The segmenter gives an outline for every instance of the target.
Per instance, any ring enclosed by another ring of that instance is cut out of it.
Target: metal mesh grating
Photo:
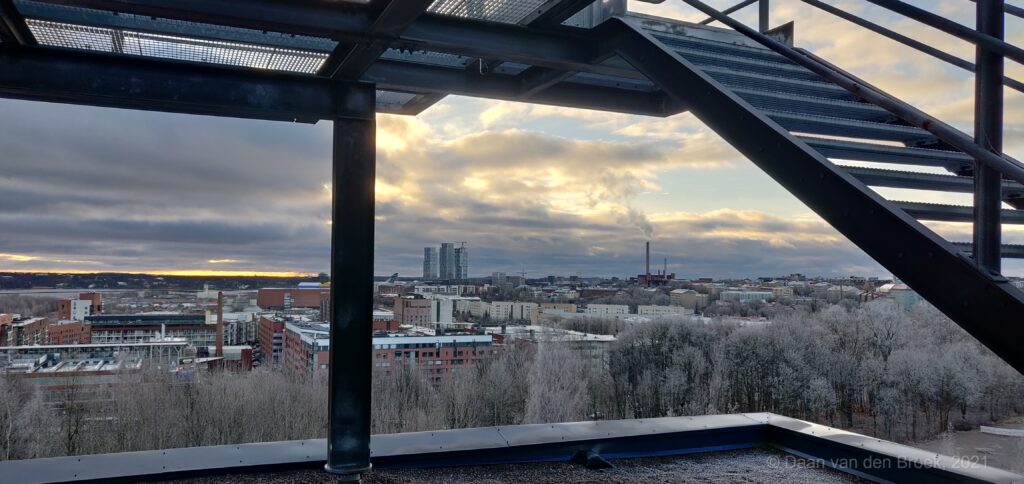
[[[453,16],[513,24],[519,23],[546,2],[545,0],[435,0],[428,9],[429,12]]]
[[[198,38],[247,44],[267,45],[289,49],[329,52],[333,51],[337,43],[332,39],[242,28],[139,15],[44,3],[30,0],[15,0],[15,4],[24,17],[55,22],[60,22],[78,25],[86,25],[191,38]]]
[[[118,53],[204,63],[209,63],[311,74],[316,73],[327,57],[328,53],[312,52],[270,46],[201,39],[79,25],[31,19],[27,19],[27,23],[38,42],[43,45],[76,49]]]
[[[382,54],[381,58],[432,65],[451,67],[464,67],[469,59],[463,56],[429,51],[416,51],[412,52],[395,49],[388,49]]]
[[[415,98],[416,94],[394,91],[376,90],[376,102],[378,111],[395,112],[400,110],[407,103]]]

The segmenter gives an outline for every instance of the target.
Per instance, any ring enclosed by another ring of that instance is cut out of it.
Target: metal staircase
[[[616,35],[617,53],[852,241],[1014,367],[1024,373],[1024,354],[1019,347],[1024,338],[1024,294],[999,274],[980,266],[972,259],[973,243],[945,240],[918,220],[974,222],[974,207],[887,200],[869,187],[888,187],[973,194],[975,157],[955,148],[934,133],[913,125],[904,117],[865,99],[777,52],[751,41],[749,32],[731,37],[655,31],[628,17],[613,19],[603,27]],[[1024,224],[1024,184],[1010,179],[1002,179],[1001,199],[1015,208],[1002,208],[1002,224]],[[842,165],[843,160],[947,169],[949,174]],[[1024,257],[1020,246],[1002,246],[1002,257]],[[826,65],[867,89],[877,89],[830,65]],[[794,49],[811,60],[820,61],[814,55]],[[1008,164],[1018,163],[1001,155]]]

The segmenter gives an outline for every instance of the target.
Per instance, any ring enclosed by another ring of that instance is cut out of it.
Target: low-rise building
[[[530,320],[538,308],[538,304],[530,302],[508,301],[496,301],[489,304],[488,315],[492,321],[521,321]]]
[[[431,305],[432,323],[449,324],[454,323],[454,314],[455,310],[454,306],[455,296],[442,296],[436,295],[430,297]]]
[[[67,320],[82,321],[88,316],[102,313],[102,298],[99,292],[84,292],[79,294],[78,299],[70,298],[65,298],[57,301],[57,319],[62,321]]]
[[[908,311],[922,301],[922,298],[906,284],[898,283],[881,286],[886,289],[884,292],[891,298],[900,309]]]
[[[388,374],[400,365],[405,365],[434,380],[442,378],[446,375],[469,367],[484,358],[492,357],[504,349],[501,345],[496,345],[493,338],[487,335],[467,335],[433,336],[397,334],[377,337],[372,338],[373,365]],[[288,370],[311,378],[324,377],[328,374],[330,357],[329,324],[320,322],[293,323],[288,322],[285,329],[285,346],[282,366]]]
[[[191,314],[158,312],[156,313],[126,314],[111,314],[87,316],[84,321],[90,327],[90,342],[96,344],[109,344],[142,343],[171,338],[182,338],[197,347],[213,347],[216,342],[216,323],[205,314],[199,313]]]
[[[284,369],[314,378],[327,376],[329,367],[329,350],[330,346],[329,335],[329,324],[325,322],[286,322],[284,327],[282,365]]]
[[[503,351],[503,346],[497,345],[491,335],[416,336],[395,336],[373,338],[374,366],[388,373],[400,365],[407,365],[426,377],[437,380],[447,375],[470,367],[481,359],[493,357]]]
[[[779,286],[775,287],[770,288],[775,299],[786,298],[792,298],[794,295],[794,291],[793,287],[789,286]]]
[[[91,343],[91,329],[90,325],[80,320],[63,320],[47,326],[47,345],[65,345],[86,344]]]
[[[637,315],[642,316],[656,316],[679,315],[690,315],[694,314],[694,310],[689,308],[678,306],[641,305],[638,305],[637,310]]]
[[[226,345],[242,346],[258,341],[258,318],[256,313],[240,312],[238,313],[224,313],[224,340]]]
[[[263,315],[259,318],[258,341],[260,346],[259,351],[261,358],[262,364],[274,366],[279,365],[282,351],[284,347],[284,331],[286,321],[284,317],[273,315]]]
[[[617,338],[613,335],[592,334],[543,325],[529,325],[527,326],[511,326],[499,328],[490,328],[489,333],[496,337],[500,337],[503,343],[522,342],[539,346],[548,344],[565,345],[577,351],[591,362],[603,366],[607,362],[608,348]],[[549,311],[564,314],[572,314],[576,317],[583,316],[576,313],[566,313],[556,310]]]
[[[399,324],[395,319],[393,311],[379,309],[375,309],[373,312],[373,330],[376,332],[393,332],[399,330]]]
[[[723,301],[734,301],[743,303],[745,302],[760,301],[765,302],[773,300],[773,293],[770,291],[749,291],[728,290],[720,292],[720,299]]]
[[[554,310],[566,312],[573,313],[577,312],[577,305],[572,303],[549,302],[545,302],[540,304],[539,308],[541,311],[548,310]]]
[[[628,305],[602,304],[588,304],[584,310],[585,314],[596,316],[609,316],[626,315],[630,314]]]
[[[330,300],[330,287],[298,287],[294,288],[262,288],[257,291],[257,306],[264,310],[285,310],[301,308],[312,309],[320,309],[323,301]]]
[[[15,314],[7,313],[0,313],[0,344],[6,345],[8,340],[8,334],[12,329],[12,325],[15,318],[20,316]]]
[[[400,296],[394,298],[393,316],[395,321],[400,325],[415,326],[429,326],[433,321],[433,307],[432,300],[424,298],[422,295],[417,294],[410,296]]]
[[[45,344],[47,340],[46,329],[49,323],[48,318],[37,317],[32,318],[22,318],[14,319],[7,325],[8,329],[6,332],[6,346],[16,346],[39,345]]]

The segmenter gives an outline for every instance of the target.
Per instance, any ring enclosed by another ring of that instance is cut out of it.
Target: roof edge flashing
[[[872,480],[960,481],[1019,482],[1024,476],[985,466],[958,467],[952,459],[918,449],[770,413],[743,414],[526,425],[375,435],[371,441],[371,457],[374,467],[445,467],[508,463],[567,461],[578,451],[593,451],[607,458],[639,458],[723,451],[768,446],[807,458],[819,464]],[[0,462],[0,474],[20,483],[155,479],[318,468],[326,461],[326,439],[216,446]],[[853,459],[869,462],[894,462],[887,468],[858,468],[841,465]]]

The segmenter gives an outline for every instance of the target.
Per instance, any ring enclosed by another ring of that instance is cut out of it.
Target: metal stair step
[[[974,193],[974,177],[892,170],[845,166],[840,167],[866,185],[873,186],[964,193]],[[1003,200],[1017,200],[1024,197],[1024,185],[1008,180],[1003,180]]]
[[[882,145],[852,141],[799,136],[798,138],[828,158],[885,163],[890,163],[923,166],[941,167],[952,169],[963,166],[969,166],[973,164],[973,159],[967,154],[956,151],[948,151],[920,148]]]
[[[921,141],[933,139],[931,133],[916,127],[855,120],[773,110],[761,110],[765,114],[788,130],[797,132],[868,139],[907,142]]]
[[[732,87],[732,91],[757,108],[825,116],[864,121],[883,122],[892,120],[896,117],[884,109],[869,103],[822,98],[795,94]]]
[[[738,57],[719,53],[683,48],[672,47],[676,53],[699,67],[713,66],[779,77],[810,81],[822,81],[820,76],[803,67],[789,63],[769,62],[743,57]]]
[[[1003,258],[1024,259],[1024,245],[1008,244],[1001,245],[1001,255]],[[972,242],[954,242],[953,244],[962,251],[969,254],[973,254],[973,249],[974,247]]]
[[[917,219],[924,220],[955,222],[973,222],[973,207],[967,206],[898,201],[893,201],[895,205]],[[1024,224],[1024,210],[1008,209],[1002,209],[1002,223],[1007,224]]]
[[[854,101],[859,99],[854,95],[834,84],[822,81],[808,81],[789,78],[770,76],[713,66],[702,66],[700,69],[725,86],[732,88],[743,88],[755,90],[785,92],[791,94],[799,94],[813,97]]]
[[[652,35],[666,45],[672,48],[684,48],[692,50],[699,50],[740,57],[744,57],[768,62],[787,63],[792,64],[792,62],[781,55],[765,47],[743,45],[706,39],[694,36],[677,36],[651,31]]]

